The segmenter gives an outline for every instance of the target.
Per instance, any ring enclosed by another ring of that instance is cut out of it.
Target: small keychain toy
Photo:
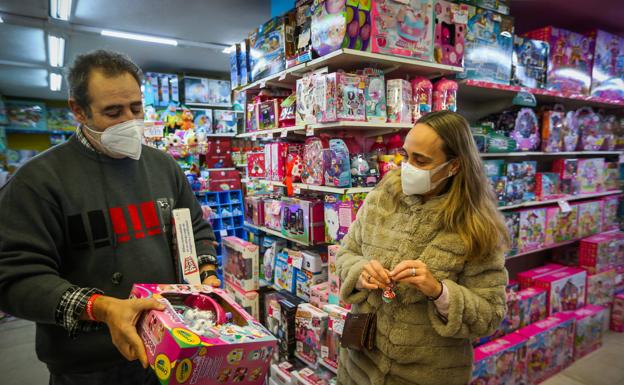
[[[396,295],[395,290],[395,285],[393,281],[383,292],[382,294],[382,298],[385,303],[389,303],[393,301],[395,299]]]

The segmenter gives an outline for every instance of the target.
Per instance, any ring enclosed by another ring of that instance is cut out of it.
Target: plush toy
[[[189,131],[185,131],[184,138],[184,143],[188,146],[196,146],[198,143],[198,141],[194,130],[187,130]]]
[[[194,120],[193,119],[193,115],[190,109],[185,108],[182,110],[182,114],[180,119],[181,121],[181,129],[185,131],[191,130],[191,129],[195,128]]]
[[[177,112],[177,105],[174,103],[170,103],[167,108],[167,109],[162,112],[161,118],[165,125],[168,130],[174,130],[180,126],[181,126],[181,122],[180,117]]]

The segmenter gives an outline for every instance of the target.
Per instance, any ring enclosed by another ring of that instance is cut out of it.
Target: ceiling
[[[221,52],[222,48],[208,48],[206,42],[226,46],[241,40],[253,29],[270,18],[270,0],[131,0],[73,0],[73,7],[69,22],[61,22],[48,17],[49,0],[0,0],[0,15],[5,20],[0,25],[0,94],[40,99],[65,99],[67,95],[64,83],[61,92],[51,92],[48,87],[48,71],[53,69],[47,63],[47,31],[66,38],[65,66],[69,65],[77,55],[94,49],[105,48],[127,53],[145,71],[180,72],[229,76],[229,56]],[[102,28],[177,39],[181,42],[177,47],[101,36],[99,32]]]

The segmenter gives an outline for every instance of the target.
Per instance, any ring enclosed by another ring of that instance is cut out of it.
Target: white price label
[[[266,88],[266,83],[265,81],[261,81],[259,85],[259,89],[260,87],[261,89]]]
[[[301,188],[299,187],[295,187],[294,189],[294,193],[297,194],[301,194]]]
[[[322,346],[321,349],[321,358],[328,358],[329,356],[329,348],[326,346]]]
[[[311,137],[309,136],[314,136],[314,128],[310,126],[306,128],[306,136]]]
[[[257,136],[255,135],[254,134],[251,138],[252,141],[257,141]]]
[[[300,255],[294,255],[293,257],[292,255],[291,262],[292,266],[296,268],[301,270],[303,265],[303,257]]]
[[[228,236],[227,231],[226,229],[224,229],[220,230],[220,232],[221,236],[225,237]]]
[[[146,123],[144,130],[144,137],[149,138],[162,138],[164,135],[164,125],[153,124],[149,125]]]
[[[558,201],[559,206],[562,212],[563,213],[567,213],[571,211],[572,210],[570,205],[568,201],[563,200],[559,200],[561,201]]]
[[[285,129],[281,131],[280,136],[282,138],[286,138],[288,134],[288,131]]]
[[[340,319],[341,320],[334,320],[333,323],[333,330],[336,334],[341,335],[342,335],[344,327],[344,320]]]
[[[286,75],[287,75],[285,71],[284,73],[283,73],[280,75],[278,80],[281,81],[285,80],[286,79]]]

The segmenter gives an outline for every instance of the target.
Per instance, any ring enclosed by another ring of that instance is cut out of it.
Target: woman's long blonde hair
[[[424,124],[432,128],[444,142],[443,150],[448,160],[455,159],[459,162],[459,170],[449,181],[447,197],[442,203],[440,213],[440,219],[445,230],[459,234],[466,247],[467,259],[479,259],[505,250],[509,244],[509,235],[502,216],[497,207],[496,199],[485,174],[482,162],[471,133],[469,124],[464,117],[456,113],[448,111],[440,111],[428,114],[418,120],[417,124]],[[402,194],[400,182],[388,187],[392,193]]]

